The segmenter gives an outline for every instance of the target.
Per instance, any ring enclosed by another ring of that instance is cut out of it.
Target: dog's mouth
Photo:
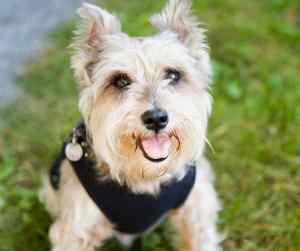
[[[170,135],[166,134],[155,134],[155,135],[144,137],[139,137],[137,140],[137,147],[139,147],[143,154],[145,158],[152,162],[161,162],[167,159],[169,155],[171,147],[171,139]]]

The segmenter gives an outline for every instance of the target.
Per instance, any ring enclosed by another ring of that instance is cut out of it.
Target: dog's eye
[[[176,84],[181,80],[182,76],[180,72],[178,70],[174,69],[168,69],[167,68],[166,73],[165,79],[167,79],[171,81],[170,84]]]
[[[114,76],[113,77],[111,81],[111,84],[115,86],[115,87],[119,89],[123,89],[129,86],[132,82],[132,81],[128,75],[123,73],[120,73]]]

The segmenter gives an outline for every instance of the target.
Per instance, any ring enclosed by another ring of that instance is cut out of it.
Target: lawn
[[[214,111],[210,121],[209,138],[214,150],[207,149],[207,153],[214,167],[216,174],[216,186],[222,200],[224,209],[220,215],[219,228],[228,235],[223,245],[225,250],[236,251],[300,251],[300,60],[300,0],[194,0],[195,12],[209,30],[208,35],[214,66],[214,84],[212,88],[212,94],[214,98]],[[17,80],[24,93],[14,105],[8,108],[2,115],[0,123],[0,251],[32,251],[49,250],[47,231],[51,220],[38,200],[37,191],[40,184],[40,175],[47,170],[62,141],[80,117],[77,108],[77,97],[76,86],[69,67],[69,51],[66,47],[70,42],[75,21],[64,25],[51,35],[52,47],[28,64],[26,74]],[[123,22],[124,30],[133,35],[151,34],[154,30],[148,24],[147,17],[163,5],[163,1],[139,0],[124,1],[120,0],[102,1],[107,8],[119,14]],[[173,250],[170,237],[171,227],[166,223],[158,231],[145,237],[143,243],[143,251],[150,250],[164,251]],[[111,242],[106,245],[105,250],[119,250],[115,242]]]

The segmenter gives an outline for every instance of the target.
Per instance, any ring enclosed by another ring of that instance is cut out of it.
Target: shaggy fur
[[[96,6],[85,4],[79,10],[81,21],[73,42],[74,53],[72,59],[72,67],[80,88],[79,108],[86,124],[99,171],[122,185],[126,185],[135,193],[159,194],[160,185],[175,178],[180,179],[185,175],[184,164],[189,161],[196,161],[198,169],[196,183],[188,199],[180,209],[170,213],[170,218],[182,237],[182,250],[214,251],[222,249],[219,246],[220,238],[216,229],[217,213],[220,207],[213,185],[213,176],[209,164],[203,157],[208,119],[211,109],[211,98],[208,91],[211,80],[211,68],[207,45],[205,41],[204,31],[191,13],[191,0],[170,0],[165,9],[151,18],[151,23],[161,31],[156,36],[141,38],[130,37],[122,32],[119,20],[108,12]],[[47,180],[42,196],[49,210],[55,218],[55,223],[51,226],[50,237],[54,251],[92,251],[96,247],[101,245],[102,241],[114,235],[124,244],[129,245],[138,236],[119,234],[92,201],[82,187],[67,160],[62,165],[62,180],[58,191],[54,191]],[[141,114],[154,107],[161,107],[169,113],[169,123],[162,133],[169,135],[171,144],[168,158],[162,162],[154,163],[145,158],[137,147],[137,139],[153,135],[141,122]],[[123,92],[111,85],[111,78],[118,73],[126,73],[132,81],[129,89]],[[165,77],[166,69],[177,69],[183,77],[178,84],[173,85]]]

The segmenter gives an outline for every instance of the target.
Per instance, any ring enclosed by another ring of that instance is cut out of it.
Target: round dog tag
[[[75,162],[80,160],[82,158],[83,154],[83,150],[81,146],[79,144],[75,143],[70,143],[66,145],[65,151],[66,157],[71,161]]]

